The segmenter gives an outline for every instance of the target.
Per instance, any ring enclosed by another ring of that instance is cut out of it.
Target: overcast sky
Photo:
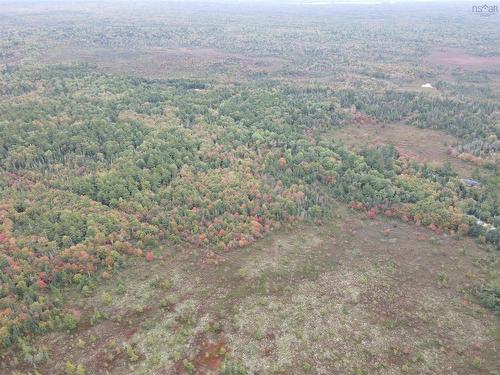
[[[323,5],[339,3],[393,3],[438,2],[451,2],[456,3],[471,2],[492,4],[498,4],[500,0],[493,1],[489,0],[480,0],[476,1],[472,0],[395,0],[134,0],[104,0],[101,2],[109,3],[113,2],[138,3],[157,2],[190,3],[272,3],[295,4]],[[88,2],[88,0],[0,0],[0,3],[44,3],[51,2],[55,3],[60,2],[64,3],[79,2]],[[100,2],[96,0],[90,0],[93,3]]]

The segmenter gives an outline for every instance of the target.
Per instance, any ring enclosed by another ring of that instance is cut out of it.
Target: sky
[[[127,0],[104,0],[103,3],[118,2],[134,3],[149,2],[169,2],[186,3],[190,2],[195,3],[264,3],[298,4],[319,5],[337,4],[360,3],[412,3],[431,2],[435,3],[439,2],[456,3],[461,3],[466,2],[471,3],[475,1],[471,0],[390,0],[137,0],[133,1]],[[89,0],[0,0],[0,3],[44,3],[49,2],[58,3],[85,2]],[[500,3],[500,0],[493,1],[487,0],[486,3],[496,5]],[[486,0],[479,0],[475,2],[483,4]],[[98,2],[94,0],[93,3]]]

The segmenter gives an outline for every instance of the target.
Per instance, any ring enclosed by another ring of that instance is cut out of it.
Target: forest
[[[304,11],[291,5],[229,5],[222,10],[217,5],[158,3],[125,7],[117,16],[115,3],[66,5],[48,2],[43,9],[34,3],[23,8],[14,2],[0,4],[0,70],[0,372],[45,374],[51,363],[49,349],[34,349],[39,336],[83,330],[85,325],[69,306],[70,298],[93,299],[101,285],[114,281],[138,263],[154,264],[187,248],[217,258],[238,254],[280,233],[296,232],[305,226],[320,227],[339,219],[338,204],[367,221],[385,220],[396,225],[410,225],[430,235],[480,247],[494,268],[500,245],[499,105],[498,46],[498,19],[482,22],[450,4],[430,9],[416,6],[414,13],[400,6],[380,7],[358,14],[349,7],[308,7]],[[444,133],[457,141],[441,146],[451,158],[472,173],[464,174],[447,160],[417,160],[400,145],[390,142],[354,148],[335,138],[336,130],[388,123]],[[226,374],[289,373],[287,367],[257,371],[228,360],[215,367],[196,366],[196,358],[172,359],[171,373],[222,373]],[[488,277],[467,289],[472,302],[497,318],[500,307],[500,278],[493,268]],[[434,63],[429,56],[435,45],[492,60],[486,67],[465,64],[465,68]],[[102,372],[65,359],[57,370],[69,375]],[[456,373],[495,373],[499,368],[493,363],[480,365],[474,357],[472,367]],[[122,351],[132,363],[144,361],[143,355],[127,344]],[[346,367],[334,373],[391,373],[371,368],[358,370]],[[306,362],[298,373],[327,373]],[[159,370],[129,368],[129,373],[164,373]],[[92,326],[106,318],[93,311]],[[432,92],[420,89],[420,83],[433,82]],[[110,373],[126,373],[117,366]]]

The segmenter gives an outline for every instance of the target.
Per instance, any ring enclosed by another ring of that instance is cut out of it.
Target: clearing
[[[496,71],[500,71],[500,56],[480,56],[468,54],[460,49],[453,49],[449,48],[447,49],[435,50],[430,53],[427,60],[433,65],[447,66],[454,68],[461,68],[467,70],[479,70],[484,69]]]
[[[447,134],[438,130],[426,129],[422,129],[412,126],[400,124],[383,124],[372,121],[361,123],[355,123],[345,126],[333,129],[327,136],[337,141],[341,141],[347,146],[357,150],[370,146],[390,144],[396,147],[402,155],[408,156],[420,163],[429,162],[438,162],[440,163],[449,162],[462,177],[470,176],[472,172],[476,169],[476,166],[451,156],[447,153],[449,145],[454,145],[458,143],[457,138]]]

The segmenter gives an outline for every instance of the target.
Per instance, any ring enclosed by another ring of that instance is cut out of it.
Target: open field
[[[255,245],[232,253],[199,252],[195,249],[174,249],[151,263],[135,262],[113,280],[99,286],[92,298],[73,296],[66,307],[79,316],[81,326],[75,331],[45,335],[35,341],[34,348],[46,347],[50,361],[39,369],[43,373],[64,374],[66,361],[83,365],[89,374],[135,374],[217,374],[222,365],[228,374],[252,373],[269,374],[397,374],[405,373],[464,374],[490,374],[498,365],[498,321],[490,311],[474,303],[468,292],[476,283],[498,273],[498,255],[487,253],[472,241],[436,235],[425,229],[383,218],[371,220],[339,205],[333,209],[336,219],[319,226],[307,225],[274,234]]]

